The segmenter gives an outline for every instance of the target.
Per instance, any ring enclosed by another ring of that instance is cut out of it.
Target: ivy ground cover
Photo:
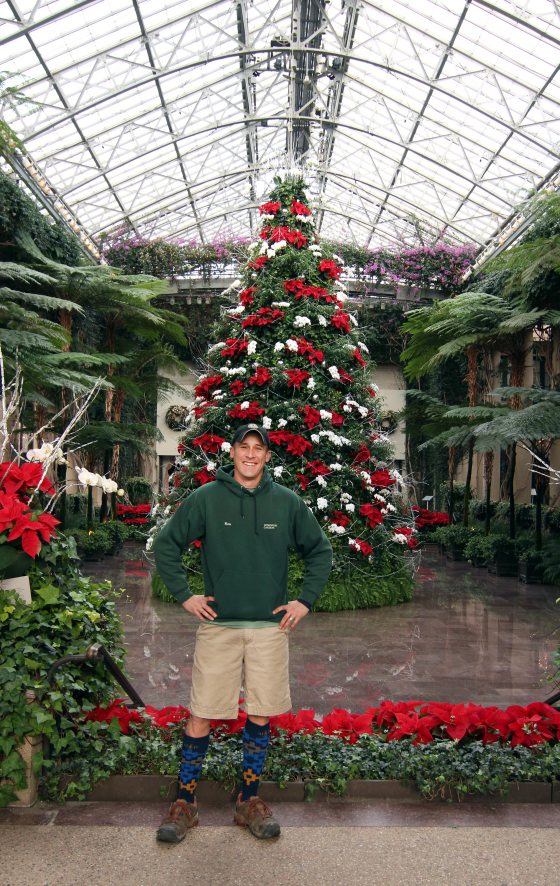
[[[317,788],[342,795],[350,779],[397,780],[414,785],[423,797],[434,799],[457,799],[470,794],[495,795],[507,792],[513,782],[553,782],[560,772],[560,712],[539,702],[505,709],[457,704],[386,701],[357,715],[338,708],[319,720],[311,709],[272,718],[272,734],[263,777],[282,787],[291,782],[302,782],[309,799]],[[176,777],[183,729],[190,712],[184,707],[129,709],[118,699],[108,706],[91,710],[83,724],[83,753],[77,770],[75,757],[60,756],[43,784],[43,796],[56,800],[84,798],[95,782],[112,775],[155,774]],[[216,721],[202,776],[234,789],[240,777],[242,757],[242,731],[246,715],[241,711],[235,721]]]

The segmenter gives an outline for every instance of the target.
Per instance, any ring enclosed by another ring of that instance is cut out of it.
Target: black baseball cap
[[[240,426],[236,431],[233,438],[232,445],[242,441],[249,433],[255,433],[259,435],[267,448],[270,448],[270,440],[267,431],[261,426],[255,423],[249,423]]]

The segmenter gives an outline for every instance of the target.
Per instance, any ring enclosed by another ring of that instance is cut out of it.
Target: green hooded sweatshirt
[[[297,494],[273,481],[265,466],[260,486],[248,491],[233,479],[233,465],[218,469],[216,481],[205,485],[192,492],[157,536],[154,546],[156,564],[159,574],[170,592],[179,603],[192,596],[181,560],[182,554],[195,539],[202,540],[202,559],[206,595],[215,597],[212,607],[217,613],[216,623],[235,620],[280,621],[284,613],[272,614],[274,608],[287,603],[288,552],[295,549],[305,560],[305,572],[303,586],[299,599],[311,607],[321,592],[328,578],[332,563],[331,544],[311,511]]]

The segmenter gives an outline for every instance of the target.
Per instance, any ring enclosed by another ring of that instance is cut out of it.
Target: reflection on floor
[[[555,604],[559,588],[520,584],[516,579],[497,577],[464,564],[446,563],[436,555],[422,557],[413,602],[395,607],[333,614],[317,613],[305,619],[291,638],[292,701],[294,709],[311,708],[323,715],[336,706],[357,712],[386,698],[397,700],[470,701],[486,705],[524,704],[549,697],[554,689],[546,679],[552,673],[551,654],[560,642],[560,608]],[[118,606],[124,621],[127,647],[126,672],[145,703],[160,707],[188,703],[196,624],[179,606],[152,599],[149,566],[140,547],[126,545],[120,557],[84,565],[91,576],[111,579],[116,587],[125,588]]]

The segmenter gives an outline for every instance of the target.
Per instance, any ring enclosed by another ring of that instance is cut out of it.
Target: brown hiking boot
[[[261,839],[277,838],[280,834],[280,826],[273,816],[272,811],[262,799],[257,796],[252,797],[246,801],[241,801],[241,794],[239,794],[236,805],[234,820],[237,825],[248,827],[252,834]]]
[[[196,803],[189,803],[184,800],[180,799],[171,804],[168,813],[162,822],[157,832],[157,839],[162,842],[177,843],[183,840],[187,832],[187,830],[198,825],[198,813]]]

